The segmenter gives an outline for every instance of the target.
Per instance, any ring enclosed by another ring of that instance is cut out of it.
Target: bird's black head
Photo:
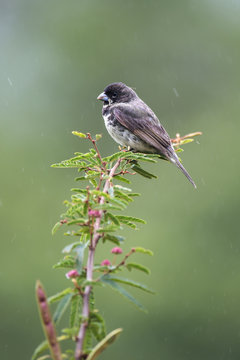
[[[107,104],[112,103],[116,103],[129,102],[135,98],[137,97],[137,96],[133,89],[132,89],[123,83],[119,82],[117,83],[113,83],[108,85],[104,90],[104,92],[99,95],[97,99],[100,100],[105,101],[103,102]]]

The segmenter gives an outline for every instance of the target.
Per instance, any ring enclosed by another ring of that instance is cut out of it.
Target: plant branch
[[[75,359],[80,360],[83,358],[83,347],[86,330],[88,326],[89,311],[89,303],[91,288],[92,288],[89,284],[85,289],[83,296],[82,321],[76,342]],[[96,219],[93,228],[93,232],[92,241],[89,247],[89,250],[87,264],[87,269],[86,280],[92,282],[93,278],[94,258],[96,246],[101,235],[98,231],[100,227],[101,221],[103,214],[103,210],[99,210],[99,215]],[[118,159],[110,171],[109,176],[105,183],[103,190],[104,193],[107,193],[111,185],[111,181],[115,173],[121,162],[121,159]],[[104,196],[100,196],[100,205],[104,204],[105,200]]]

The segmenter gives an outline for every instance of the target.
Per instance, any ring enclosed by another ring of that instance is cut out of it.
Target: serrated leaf
[[[119,152],[113,154],[113,155],[103,158],[103,161],[109,163],[111,162],[125,157],[125,154],[121,151]]]
[[[52,231],[52,235],[54,235],[58,229],[62,226],[62,223],[60,222],[58,222],[53,226]]]
[[[131,193],[127,195],[130,197],[137,197],[141,195],[140,193]]]
[[[119,229],[119,226],[113,225],[114,224],[107,226],[102,227],[97,230],[98,233],[103,233],[114,232]]]
[[[122,200],[124,200],[128,202],[132,202],[134,200],[128,195],[130,194],[123,193],[125,192],[119,190],[115,190],[115,193],[116,197]]]
[[[92,349],[93,344],[92,343],[93,339],[92,338],[92,332],[90,328],[88,327],[87,326],[87,331],[86,329],[83,345],[83,350],[85,354],[90,353],[90,352]]]
[[[135,230],[139,230],[138,229],[135,223],[128,221],[121,221],[122,224],[126,225]]]
[[[57,264],[53,265],[54,270],[55,269],[60,268],[66,268],[66,269],[75,267],[75,263],[76,263],[75,259],[71,256],[67,255],[69,256],[65,256],[64,259],[60,260]]]
[[[85,189],[76,188],[72,188],[71,191],[74,192],[80,193],[86,195],[87,194],[87,190]]]
[[[60,300],[66,295],[69,294],[73,294],[73,289],[71,288],[67,288],[62,291],[52,296],[47,299],[48,303],[51,304]]]
[[[116,175],[115,174],[114,179],[117,180],[124,182],[128,184],[131,184],[131,181],[124,177],[120,175]]]
[[[82,244],[78,241],[79,242],[75,242],[68,245],[63,248],[62,253],[69,253],[77,246]]]
[[[107,235],[104,235],[103,241],[106,240],[108,240],[112,242],[117,245],[119,245],[124,242],[125,237],[124,239],[124,237],[110,234],[105,234]]]
[[[81,300],[80,296],[81,295],[77,294],[73,296],[71,300],[70,312],[69,323],[70,328],[71,328],[75,327],[79,313],[79,307]]]
[[[97,204],[92,206],[93,209],[100,210],[123,210],[122,206],[120,206],[108,203],[104,203],[106,204]]]
[[[146,221],[142,219],[136,217],[130,216],[116,215],[116,218],[121,222],[126,222],[124,221],[129,222],[127,221],[135,222],[139,223],[146,224]]]
[[[58,305],[54,313],[53,317],[53,321],[56,325],[57,324],[63,315],[67,308],[70,302],[73,295],[73,293],[68,293],[70,294],[65,295],[58,304]]]
[[[134,171],[146,178],[151,179],[153,178],[157,178],[157,176],[148,172],[140,167],[141,166],[136,165],[133,165],[132,168]]]
[[[104,275],[100,277],[100,281],[108,285],[113,289],[126,298],[131,302],[139,309],[146,312],[146,310],[142,304],[137,300],[129,293],[115,281],[105,276],[107,275]]]
[[[97,182],[94,178],[90,178],[89,181],[93,186],[94,187],[96,188],[97,186]]]
[[[119,206],[123,209],[127,208],[126,207],[127,204],[128,206],[128,202],[122,199],[121,200],[116,198],[116,197],[114,198],[110,198],[108,199],[109,203]]]
[[[103,340],[96,345],[89,355],[88,354],[87,360],[94,360],[110,345],[115,341],[122,331],[124,329],[118,328],[120,329],[117,329],[108,334]]]
[[[147,255],[153,256],[153,252],[151,250],[143,248],[144,247],[135,247],[134,250],[135,248],[135,252],[139,252],[145,254],[149,254]]]
[[[76,131],[72,131],[72,134],[81,138],[87,138],[87,135],[83,133]]]
[[[115,187],[116,189],[128,192],[131,192],[132,190],[130,188],[124,187],[120,185],[116,184],[118,185],[114,185],[114,189]]]
[[[97,312],[93,311],[90,314],[90,324],[93,334],[98,341],[101,341],[106,335],[106,331],[104,318]]]
[[[116,282],[125,284],[139,289],[149,293],[154,294],[154,291],[150,289],[146,286],[145,285],[130,279],[125,278],[116,276],[117,275],[105,274],[107,275],[103,275],[100,279],[102,280],[102,278],[111,280]]]
[[[143,161],[152,163],[156,163],[157,161],[153,158],[152,157],[145,154],[137,153],[132,153],[130,154],[126,154],[126,159],[129,159],[139,161]],[[159,159],[159,155],[155,156],[153,157],[158,157]]]
[[[84,252],[89,243],[89,241],[88,241],[85,243],[79,244],[78,246],[74,248],[74,253],[75,251],[77,255],[76,260],[76,269],[80,275],[82,272],[83,263],[84,257]]]
[[[68,221],[67,225],[71,225],[85,223],[87,220],[83,218],[79,218],[77,219],[73,219],[75,220]]]
[[[125,265],[128,270],[131,271],[132,269],[136,269],[141,271],[147,274],[150,274],[151,273],[150,269],[149,269],[146,267],[140,264],[136,263],[128,263]]]
[[[120,222],[119,222],[118,218],[109,212],[106,213],[106,218],[111,220],[115,225],[120,226]]]

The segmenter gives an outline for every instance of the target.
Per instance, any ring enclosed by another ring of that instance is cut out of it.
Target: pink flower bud
[[[116,254],[122,254],[123,251],[122,250],[120,247],[114,247],[111,251],[111,253]]]
[[[71,270],[67,273],[66,274],[67,279],[74,278],[78,277],[79,275],[77,270],[75,269],[73,270]]]
[[[101,262],[101,266],[110,266],[111,264],[111,262],[107,259],[106,259]]]
[[[101,216],[101,214],[99,210],[89,210],[88,213],[89,216],[93,216],[93,217],[97,218]]]

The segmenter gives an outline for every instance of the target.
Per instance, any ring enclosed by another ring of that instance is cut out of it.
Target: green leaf
[[[53,316],[53,321],[55,324],[58,323],[61,318],[66,310],[70,302],[73,295],[73,293],[72,293],[64,296],[58,304],[58,305]]]
[[[96,345],[89,355],[88,354],[87,360],[96,360],[97,357],[110,345],[115,341],[122,331],[122,329],[120,328],[118,329],[117,329],[108,334],[103,340]]]
[[[72,131],[72,134],[81,138],[87,138],[87,135],[83,133],[76,131]]]
[[[195,140],[193,139],[185,139],[180,141],[180,145],[182,145],[193,142]]]
[[[126,278],[115,276],[117,275],[106,274],[101,277],[101,280],[104,276],[104,279],[108,279],[113,281],[125,284],[139,289],[149,293],[154,294],[154,291],[150,289],[146,286],[138,282]]]
[[[42,353],[49,349],[48,341],[46,340],[44,340],[38,345],[33,354],[31,359],[34,360],[38,358]],[[58,337],[57,336],[57,341],[60,342],[69,339],[69,336],[63,335]]]
[[[78,246],[74,248],[74,253],[75,251],[77,255],[76,262],[76,269],[80,275],[82,272],[83,263],[84,257],[84,252],[89,243],[89,241],[88,241],[85,243],[79,244]]]
[[[54,235],[58,229],[62,226],[62,223],[61,222],[57,222],[52,229],[52,235]]]
[[[132,222],[128,221],[123,220],[125,221],[121,221],[121,224],[122,222],[125,226],[126,225],[135,230],[138,230],[137,226],[135,226],[137,225]]]
[[[65,256],[64,259],[60,260],[57,264],[53,265],[54,270],[55,269],[60,268],[71,268],[75,267],[76,260],[72,257],[74,256],[67,255],[69,256]]]
[[[128,184],[131,184],[131,181],[124,177],[120,175],[116,175],[115,174],[114,179],[117,180],[124,182]]]
[[[122,200],[114,198],[110,198],[108,199],[109,203],[119,206],[123,209],[122,210],[126,208],[126,205],[128,205],[128,202],[122,199]]]
[[[109,212],[106,213],[106,218],[111,220],[114,224],[120,226],[120,222],[119,222],[118,218]]]
[[[91,329],[88,326],[85,333],[85,334],[83,346],[84,353],[90,353],[90,352],[92,349],[93,344],[91,343],[93,342],[92,333]]]
[[[114,232],[119,229],[119,226],[113,225],[114,224],[110,225],[108,227],[108,225],[98,229],[97,232],[100,233]]]
[[[90,314],[90,326],[92,330],[94,337],[95,335],[96,340],[101,341],[106,335],[106,331],[104,318],[97,312],[96,311],[92,311]]]
[[[39,344],[35,350],[33,354],[31,359],[34,360],[45,351],[49,349],[48,342],[49,341],[45,340]]]
[[[136,197],[142,195],[139,193],[131,193],[127,195],[130,197]]]
[[[103,243],[106,240],[108,240],[112,242],[117,245],[119,245],[124,242],[125,237],[124,239],[124,237],[110,234],[106,234],[105,236],[104,234]]]
[[[71,191],[74,192],[81,193],[85,195],[87,194],[87,190],[85,189],[76,188],[72,188]]]
[[[79,313],[79,306],[81,302],[81,299],[79,294],[75,294],[71,299],[70,313],[69,324],[70,328],[74,328],[77,324],[76,324]]]
[[[130,153],[132,154],[128,153],[130,154],[126,154],[126,159],[129,159],[139,161],[143,161],[152,163],[156,163],[157,161],[152,157],[145,154],[137,153]],[[155,155],[157,156],[153,156],[159,158],[159,155]]]
[[[48,303],[51,304],[60,300],[68,294],[73,294],[73,289],[71,288],[67,288],[62,291],[52,296],[47,299]]]
[[[118,185],[114,185],[114,189],[115,187],[116,189],[128,192],[131,192],[132,190],[130,188],[124,187],[120,185],[116,184]]]
[[[124,154],[121,150],[120,152],[118,152],[110,156],[103,158],[103,161],[109,163],[114,161],[125,157],[125,152]]]
[[[92,206],[93,209],[100,210],[123,210],[122,206],[115,205],[108,203],[104,203],[106,204],[97,204]]]
[[[79,241],[77,242],[75,242],[68,245],[63,248],[62,253],[69,253],[77,246],[81,244]]]
[[[134,250],[135,248],[135,252],[139,252],[145,254],[149,254],[147,255],[153,256],[153,252],[151,250],[143,248],[144,247],[135,247]]]
[[[79,224],[84,223],[88,220],[85,219],[83,218],[79,218],[77,219],[73,219],[75,220],[68,221],[67,225]]]
[[[121,222],[129,222],[127,221],[135,222],[139,223],[146,224],[146,221],[142,219],[130,216],[116,215],[116,218]]]
[[[128,202],[132,202],[133,200],[129,195],[129,194],[124,193],[124,192],[117,189],[115,189],[116,198],[117,197],[120,199],[122,199]]]
[[[140,167],[141,166],[135,165],[133,165],[132,168],[133,170],[144,177],[149,178],[147,179],[157,178],[157,176],[148,172]]]
[[[50,355],[43,355],[45,356],[38,357],[37,360],[42,360],[51,359]],[[63,355],[63,354],[62,353],[62,355]]]
[[[90,178],[89,181],[93,186],[94,187],[96,188],[98,184],[97,185],[97,181],[93,178]]]
[[[77,181],[81,181],[88,180],[85,176],[80,176],[82,177],[78,177],[73,180]]]
[[[141,271],[147,274],[150,274],[151,273],[150,269],[149,269],[146,267],[140,264],[136,263],[128,263],[125,265],[128,270],[131,271],[132,269],[136,269]]]
[[[115,281],[109,278],[105,275],[104,275],[100,277],[100,281],[101,281],[109,286],[131,302],[139,309],[146,312],[146,310],[142,304],[137,300],[129,293]]]

